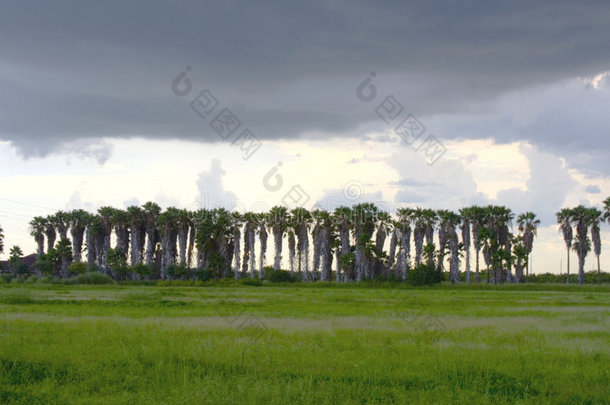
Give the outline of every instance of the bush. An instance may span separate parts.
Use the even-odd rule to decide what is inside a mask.
[[[72,262],[68,267],[69,274],[70,273],[76,274],[78,275],[83,274],[87,272],[87,266],[85,263],[81,262]]]
[[[191,270],[187,267],[181,264],[172,264],[167,267],[166,272],[167,277],[171,280],[182,279],[186,279],[190,278],[191,274]]]
[[[414,268],[408,270],[407,275],[406,281],[410,284],[414,286],[429,285],[440,283],[443,279],[443,275],[441,270],[437,268],[432,264],[421,263]]]
[[[206,268],[207,269],[198,269],[195,274],[195,275],[197,279],[198,280],[203,282],[211,280],[214,278],[214,274],[210,269]]]
[[[22,262],[19,262],[15,267],[14,272],[15,270],[15,275],[19,278],[25,279],[25,278],[29,277],[29,276],[31,272],[29,266]]]
[[[13,277],[11,274],[2,274],[0,277],[5,283],[10,283],[12,281]]]
[[[256,279],[248,278],[243,278],[245,279],[240,279],[239,282],[240,284],[252,286],[262,286],[262,282],[260,280]]]
[[[99,272],[89,272],[77,276],[75,279],[76,283],[81,284],[113,284],[114,280],[107,275]]]
[[[292,275],[289,271],[285,270],[276,270],[272,269],[266,270],[265,280],[266,279],[272,282],[296,282],[296,277]]]
[[[152,276],[153,272],[153,270],[152,266],[141,263],[140,263],[131,267],[131,272],[132,272],[141,276]]]

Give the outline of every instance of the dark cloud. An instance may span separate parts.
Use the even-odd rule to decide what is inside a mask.
[[[429,123],[437,114],[464,114],[506,92],[581,75],[592,75],[610,68],[610,7],[599,2],[527,2],[493,3],[469,0],[452,2],[356,1],[271,2],[254,1],[182,2],[178,4],[155,1],[141,3],[56,1],[38,2],[12,0],[0,4],[0,137],[10,140],[27,155],[41,155],[81,138],[122,137],[175,138],[219,142],[218,136],[187,105],[199,90],[207,88],[261,139],[361,135],[363,123],[378,121],[373,111],[381,97],[393,93],[407,109]],[[542,130],[582,129],[580,122],[552,113],[538,117],[541,122],[554,122],[554,127],[533,124],[520,137],[536,140]],[[363,104],[355,95],[357,85],[371,71],[377,72],[378,100]],[[174,96],[169,84],[186,65],[191,65],[192,93],[185,97]],[[581,150],[596,150],[590,134],[581,130]],[[500,132],[492,135],[501,141],[514,138]],[[444,137],[458,136],[456,132],[445,132]]]

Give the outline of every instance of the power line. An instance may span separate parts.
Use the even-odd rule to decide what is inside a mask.
[[[33,204],[27,203],[20,201],[10,199],[2,197],[0,197],[0,200],[3,200],[23,205],[37,208],[41,208],[47,210],[55,212],[60,210],[59,209],[46,207]]]
[[[9,215],[18,216],[30,219],[33,217],[29,215],[25,215],[9,211],[0,210],[0,213],[8,214]]]

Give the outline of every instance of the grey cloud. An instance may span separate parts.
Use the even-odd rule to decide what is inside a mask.
[[[31,2],[12,0],[0,4],[0,90],[0,138],[10,140],[27,155],[43,155],[81,138],[142,136],[150,138],[196,140],[219,143],[219,137],[187,105],[197,91],[207,88],[261,139],[365,135],[362,126],[378,120],[372,110],[384,95],[393,94],[440,137],[473,136],[479,126],[472,123],[459,132],[434,127],[438,114],[464,114],[511,90],[548,83],[578,75],[590,75],[610,68],[610,7],[596,2],[531,2],[491,3],[475,0],[451,3],[417,2],[316,1],[307,3],[259,1],[182,2],[178,4],[152,1],[142,4],[119,2]],[[594,122],[601,125],[588,132],[593,126],[549,111],[520,134],[486,131],[501,142],[518,136],[543,143],[548,138],[540,132],[577,130],[581,133],[579,150],[594,154],[597,131],[607,128],[595,111],[590,111]],[[355,96],[356,85],[371,71],[377,72],[378,99],[371,103],[361,103]],[[192,66],[193,93],[182,99],[170,92],[170,82],[187,65]],[[562,149],[558,138],[553,146]]]

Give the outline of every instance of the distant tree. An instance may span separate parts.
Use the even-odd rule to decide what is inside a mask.
[[[37,256],[43,255],[44,251],[45,231],[46,223],[46,219],[40,216],[36,216],[29,222],[30,228],[30,235],[33,236],[37,245]]]
[[[0,225],[0,254],[4,253],[4,232],[2,227]]]
[[[566,246],[567,256],[567,272],[566,283],[569,284],[570,280],[570,250],[572,246],[573,237],[573,233],[571,220],[572,214],[572,210],[568,208],[564,208],[556,213],[557,222],[559,225],[559,230],[562,232],[564,241]]]

